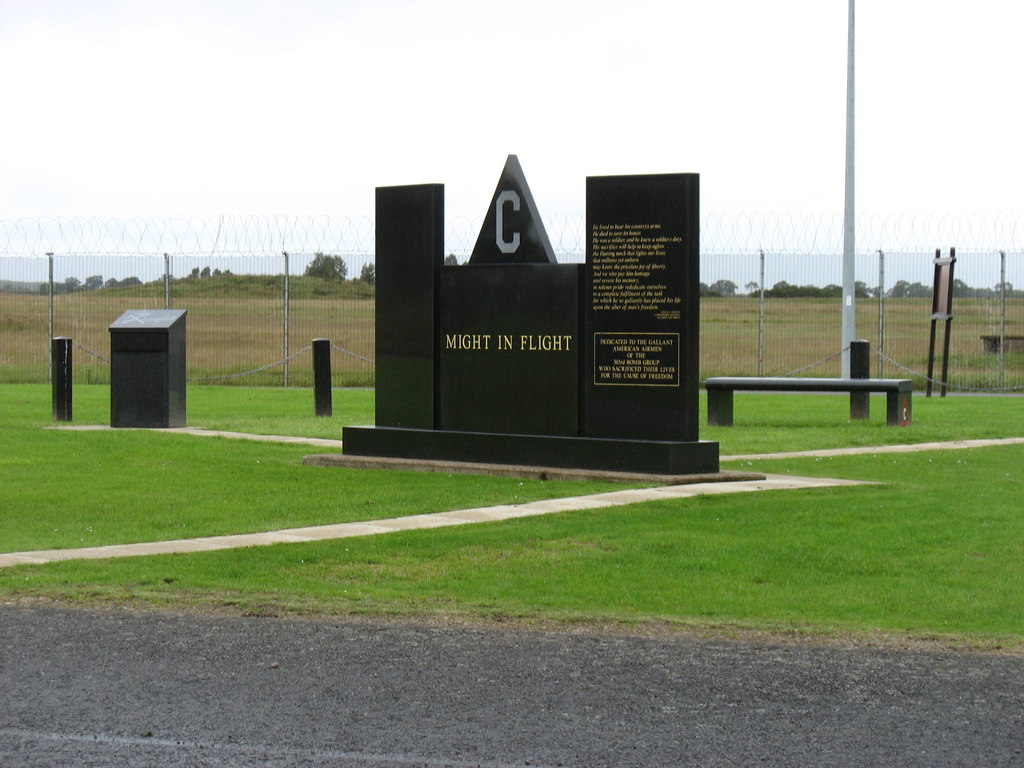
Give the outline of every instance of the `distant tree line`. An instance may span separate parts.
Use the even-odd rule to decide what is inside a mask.
[[[111,277],[105,281],[101,275],[92,275],[82,280],[73,276],[68,277],[62,281],[54,283],[54,292],[59,294],[138,286],[145,285],[138,277],[132,276],[119,280]],[[304,272],[304,276],[342,282],[347,279],[348,269],[343,257],[317,252]],[[232,271],[206,266],[201,268],[196,266],[185,278],[171,278],[172,282],[180,279],[189,281],[202,280],[221,277],[234,277]],[[25,292],[25,286],[31,286],[31,291],[44,295],[49,292],[48,283],[16,283],[8,281],[0,284],[0,291],[9,292]],[[373,262],[368,262],[362,266],[358,281],[372,287],[375,283],[375,266]],[[158,283],[163,282],[163,277],[153,282]]]
[[[73,275],[53,284],[55,293],[68,293],[140,286],[145,283],[133,275],[120,280],[113,278],[103,279],[102,275],[93,275],[81,280]],[[795,285],[780,280],[764,292],[765,298],[840,298],[843,292],[841,286],[830,284],[823,287],[812,285]],[[305,270],[303,276],[335,282],[347,281],[348,269],[343,257],[317,252]],[[1024,290],[1015,289],[1011,283],[998,284],[992,288],[971,287],[960,279],[953,279],[953,294],[954,298],[998,299],[1003,288],[1007,298],[1024,298]],[[743,292],[732,280],[721,279],[709,284],[699,283],[701,297],[721,298],[758,297],[760,289],[758,282],[747,282]],[[931,298],[932,286],[900,279],[883,294],[887,298]],[[44,295],[48,293],[48,285],[44,283],[21,283],[10,281],[0,281],[0,292],[22,293],[30,291]],[[235,277],[230,270],[212,269],[207,267],[194,267],[184,280],[202,280],[221,277]],[[375,285],[375,265],[372,261],[364,264],[356,281],[371,286]],[[879,289],[858,280],[855,284],[856,298],[879,298]],[[459,263],[453,253],[445,258],[446,266]]]
[[[339,256],[317,252],[304,272],[304,276],[313,277],[334,281],[343,281],[347,279],[348,269],[344,259]],[[367,262],[362,268],[358,280],[369,285],[375,285],[375,266],[373,262]]]
[[[843,293],[842,287],[834,284],[822,287],[813,285],[793,285],[785,281],[780,281],[764,291],[765,298],[840,298]],[[960,279],[953,279],[953,296],[957,298],[998,299],[1004,287],[1006,298],[1024,298],[1024,290],[1014,290],[1012,283],[998,284],[993,288],[976,288],[969,286]],[[713,298],[756,297],[761,291],[757,282],[748,282],[745,286],[745,293],[739,291],[739,287],[733,281],[721,279],[710,284],[700,283],[700,296]],[[901,280],[884,293],[885,298],[932,298],[932,286]],[[861,280],[855,283],[855,297],[860,298],[879,298],[879,288],[869,286]]]
[[[769,298],[834,298],[842,296],[842,287],[834,284],[830,284],[823,287],[812,285],[793,285],[785,281],[779,281],[770,288],[765,288],[765,296]],[[729,298],[745,296],[758,296],[761,288],[757,282],[748,282],[745,287],[747,293],[740,293],[737,285],[729,280],[719,280],[709,285],[700,283],[700,296]],[[856,296],[861,297],[869,297],[873,295],[864,283],[858,282],[856,286]]]
[[[101,275],[94,275],[88,277],[83,281],[73,276],[69,276],[63,281],[54,283],[54,293],[58,294],[85,291],[95,291],[103,289],[118,288],[144,285],[138,277],[131,276],[120,280],[111,277],[105,281]],[[45,282],[38,285],[38,293],[44,295],[48,293],[48,286]]]
[[[978,288],[969,286],[960,279],[954,279],[952,284],[953,296],[959,298],[976,298],[987,299],[998,298],[1003,292],[1007,298],[1019,298],[1024,297],[1024,291],[1014,289],[1012,283],[1007,282],[998,284],[992,288]],[[924,285],[918,282],[897,281],[891,290],[886,292],[886,297],[901,298],[932,297],[932,287]]]
[[[201,269],[199,267],[193,268],[187,279],[193,280],[200,279],[205,279],[213,277],[230,276],[233,274],[230,270],[225,270],[215,269],[211,271],[210,267],[207,266]]]
[[[0,280],[0,292],[6,293],[25,294],[34,294],[39,292],[40,285],[46,285],[37,282],[25,281]]]

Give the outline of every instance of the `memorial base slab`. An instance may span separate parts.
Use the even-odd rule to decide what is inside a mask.
[[[710,441],[671,441],[509,434],[367,426],[343,428],[343,452],[349,455],[442,460],[491,464],[512,464],[669,475],[712,474],[719,472],[719,443]]]

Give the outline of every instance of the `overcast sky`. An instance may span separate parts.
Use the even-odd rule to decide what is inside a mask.
[[[703,212],[842,211],[845,127],[847,0],[523,0],[496,2],[477,0],[0,0],[0,78],[4,103],[0,129],[0,218],[68,216],[208,216],[229,213],[372,215],[374,186],[444,182],[449,216],[483,216],[508,153],[517,153],[542,215],[583,213],[585,176],[626,173],[699,172]],[[1020,41],[1024,4],[1003,0],[861,0],[857,4],[857,212],[1007,212],[1024,210]]]

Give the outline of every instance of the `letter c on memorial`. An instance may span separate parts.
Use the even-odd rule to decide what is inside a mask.
[[[511,240],[504,240],[504,207],[506,203],[511,203],[513,211],[519,212],[521,203],[519,195],[513,190],[504,190],[497,195],[495,204],[496,224],[496,245],[503,254],[511,254],[516,252],[520,246],[521,238],[518,232],[513,232]]]

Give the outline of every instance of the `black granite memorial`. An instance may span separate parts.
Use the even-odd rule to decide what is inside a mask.
[[[698,437],[699,242],[699,177],[695,174],[587,178],[587,275],[585,294],[588,344],[586,350],[586,435],[633,439],[697,441]]]
[[[186,425],[185,364],[186,342],[186,310],[128,310],[109,326],[111,349],[111,426],[117,428],[161,428],[182,427]]]
[[[699,177],[689,174],[588,178],[586,264],[558,264],[517,157],[508,157],[468,264],[460,266],[443,265],[443,186],[431,185],[378,188],[376,219],[376,426],[343,429],[344,454],[666,474],[718,473],[718,443],[699,441],[697,428]]]

